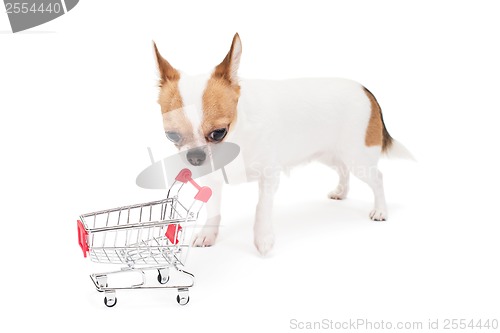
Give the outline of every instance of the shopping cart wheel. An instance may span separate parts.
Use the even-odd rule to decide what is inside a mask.
[[[184,296],[182,297],[179,295],[177,295],[177,301],[179,305],[186,305],[189,301],[190,300],[189,296],[185,297]]]
[[[178,288],[178,292],[177,299],[178,304],[182,305],[186,305],[189,301],[189,292],[188,288]]]
[[[115,306],[117,302],[117,298],[114,292],[106,292],[106,295],[104,299],[104,302],[107,307],[111,307]]]
[[[158,274],[157,279],[160,284],[166,284],[169,280],[169,273],[168,269],[158,269]]]

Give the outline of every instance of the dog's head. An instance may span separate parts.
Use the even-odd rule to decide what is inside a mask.
[[[168,61],[163,58],[154,43],[154,48],[160,77],[159,82],[160,91],[158,100],[163,117],[163,124],[166,136],[180,150],[188,150],[187,159],[191,164],[196,166],[201,165],[205,161],[207,152],[205,147],[222,142],[234,126],[237,114],[237,107],[240,91],[237,75],[242,49],[239,37],[237,33],[233,39],[230,50],[222,62],[217,65],[210,76],[187,76],[172,67]]]

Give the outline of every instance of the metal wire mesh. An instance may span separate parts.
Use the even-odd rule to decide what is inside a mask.
[[[189,224],[194,224],[197,216],[192,210],[193,204],[188,208],[181,204],[175,196],[167,199],[134,205],[126,206],[80,215],[81,220],[88,232],[89,255],[92,261],[101,263],[124,264],[131,266],[136,264],[153,265],[159,265],[183,263],[187,251],[182,251],[189,246]],[[175,233],[169,237],[165,236],[169,227],[175,226]]]

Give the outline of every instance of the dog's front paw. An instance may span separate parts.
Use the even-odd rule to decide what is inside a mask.
[[[369,215],[372,221],[385,221],[387,220],[388,214],[386,209],[378,209],[376,208],[372,210]]]
[[[266,256],[272,249],[274,245],[275,240],[274,233],[272,232],[256,232],[255,235],[254,239],[254,243],[257,249],[262,256]]]
[[[199,233],[195,235],[192,244],[195,247],[209,247],[214,245],[217,237],[218,232],[218,228],[205,226]]]

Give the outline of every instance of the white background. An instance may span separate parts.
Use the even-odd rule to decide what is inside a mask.
[[[500,8],[496,1],[249,1],[100,1],[82,0],[72,11],[58,19],[23,33],[11,34],[6,14],[0,13],[0,80],[1,204],[0,221],[2,331],[49,330],[53,332],[201,331],[288,332],[292,318],[302,321],[365,319],[376,321],[423,321],[426,328],[428,319],[500,319],[498,254],[500,250],[498,208],[499,81],[500,73],[498,40]],[[147,147],[160,147],[157,157],[170,151],[162,132],[157,96],[155,65],[150,46],[153,38],[171,64],[189,73],[207,72],[223,59],[237,30],[243,41],[241,77],[278,79],[307,76],[339,76],[358,80],[379,98],[389,132],[411,150],[419,162],[382,161],[390,219],[382,224],[368,221],[373,197],[367,186],[353,179],[349,199],[340,203],[326,199],[326,193],[334,188],[337,179],[335,173],[317,164],[298,169],[282,182],[275,209],[277,244],[269,258],[261,258],[253,246],[252,224],[257,197],[255,184],[227,188],[223,208],[223,225],[216,247],[191,250],[187,268],[196,274],[196,285],[191,291],[191,302],[183,308],[177,305],[173,291],[119,292],[117,307],[106,309],[87,275],[101,268],[83,259],[76,240],[76,218],[83,212],[161,198],[165,192],[139,189],[134,178],[149,162]]]

